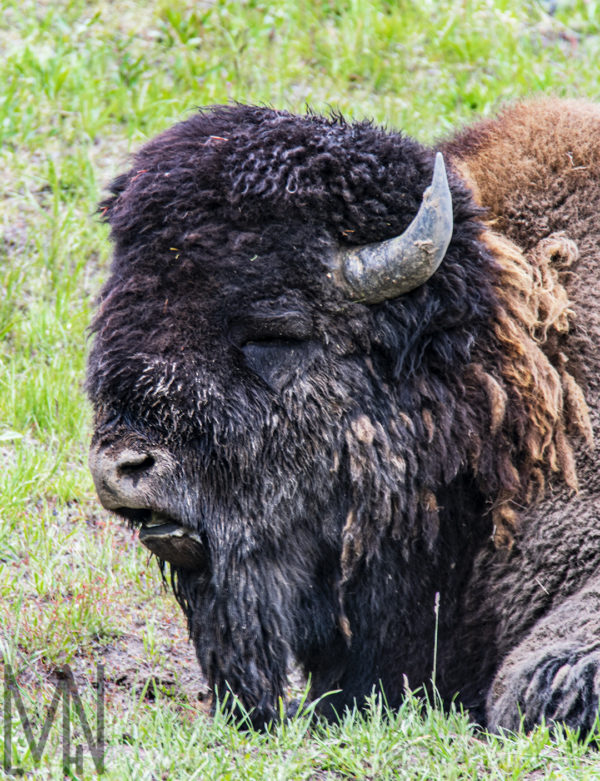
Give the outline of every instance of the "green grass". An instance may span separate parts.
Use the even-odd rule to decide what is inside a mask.
[[[213,718],[173,704],[156,691],[149,703],[143,699],[143,693],[107,719],[107,730],[113,739],[105,757],[106,777],[118,779],[245,779],[260,781],[267,779],[439,779],[492,778],[501,780],[527,778],[580,780],[598,778],[598,769],[590,748],[569,737],[553,739],[545,728],[540,728],[530,738],[519,740],[477,736],[465,717],[453,713],[448,716],[428,707],[422,712],[416,699],[409,696],[400,711],[390,716],[375,698],[366,714],[348,713],[335,725],[312,725],[308,716],[302,715],[268,735],[236,729],[219,713]],[[60,746],[52,733],[46,752],[60,755]],[[26,742],[14,740],[13,745],[20,757],[27,756]],[[86,711],[89,724],[95,729],[95,714],[87,702]],[[85,758],[85,774],[92,774],[92,761]]]
[[[90,414],[82,392],[88,326],[95,294],[107,273],[110,250],[105,229],[93,214],[102,189],[140,143],[201,105],[237,99],[302,111],[307,103],[317,110],[341,109],[347,116],[373,118],[430,142],[478,115],[490,115],[502,102],[541,93],[600,98],[600,4],[594,0],[561,0],[554,18],[545,14],[543,3],[502,0],[281,0],[277,4],[251,0],[122,2],[66,0],[0,0],[0,263],[0,655],[15,670],[29,711],[40,714],[53,695],[51,673],[56,664],[67,661],[78,673],[81,692],[92,714],[94,662],[105,660],[107,680],[107,778],[289,779],[368,778],[600,778],[600,757],[569,735],[551,737],[543,727],[528,737],[501,738],[477,733],[462,714],[444,715],[410,697],[399,713],[386,715],[375,701],[368,717],[349,713],[339,725],[311,727],[303,716],[265,736],[236,730],[220,716],[211,721],[196,696],[201,684],[179,611],[132,533],[120,527],[97,506],[86,464]],[[54,726],[38,775],[62,777],[59,729]],[[17,722],[13,740],[14,763],[36,770]]]

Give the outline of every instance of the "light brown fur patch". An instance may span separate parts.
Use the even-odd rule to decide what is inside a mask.
[[[537,101],[521,103],[507,107],[497,118],[480,122],[468,128],[443,147],[454,159],[453,163],[472,188],[476,201],[489,209],[497,227],[504,232],[519,216],[512,211],[512,204],[517,205],[518,198],[529,193],[544,193],[551,202],[554,192],[559,200],[565,192],[574,192],[585,187],[585,182],[600,175],[600,106],[586,101],[546,98]],[[539,235],[532,234],[530,224],[520,238],[520,245],[528,251],[544,233],[545,215],[539,214]],[[524,244],[530,238],[531,244]]]
[[[497,292],[504,309],[498,312],[495,332],[502,349],[502,385],[508,390],[509,402],[502,397],[502,388],[496,379],[478,370],[490,401],[491,432],[499,430],[508,403],[518,403],[526,412],[527,430],[523,432],[518,468],[518,490],[514,495],[505,497],[493,512],[496,545],[511,547],[517,518],[509,505],[513,502],[524,503],[543,493],[545,473],[557,473],[572,491],[578,490],[573,442],[566,431],[591,443],[592,433],[587,406],[583,392],[562,361],[555,365],[551,355],[546,354],[544,347],[553,333],[562,334],[568,331],[572,313],[566,291],[560,280],[557,268],[560,264],[567,267],[577,256],[576,248],[568,238],[557,234],[541,241],[525,256],[513,242],[489,229],[482,237],[499,263],[500,271],[497,283]]]
[[[495,286],[503,308],[498,313],[495,332],[503,352],[499,374],[488,368],[489,379],[479,378],[489,397],[491,428],[497,431],[499,406],[491,389],[496,381],[508,394],[505,416],[523,411],[526,424],[510,457],[519,477],[520,489],[498,498],[493,511],[496,545],[510,545],[517,520],[507,510],[512,505],[526,505],[541,498],[550,474],[557,475],[572,491],[578,488],[575,449],[578,439],[593,447],[593,434],[587,395],[597,373],[597,273],[600,250],[597,245],[600,225],[600,106],[583,101],[546,99],[508,106],[497,118],[474,124],[441,147],[472,190],[475,200],[487,210],[484,240],[501,268]],[[507,469],[508,451],[498,454],[499,469]]]
[[[578,491],[578,483],[573,440],[581,436],[591,447],[593,436],[588,407],[583,391],[566,367],[567,361],[563,354],[554,355],[544,349],[554,335],[563,335],[568,332],[573,314],[566,289],[561,280],[562,273],[577,259],[578,252],[575,243],[562,233],[553,234],[540,240],[525,254],[518,246],[490,228],[483,233],[483,239],[499,263],[500,269],[496,287],[503,309],[498,314],[495,332],[502,349],[502,383],[512,398],[507,403],[520,403],[526,412],[527,429],[523,434],[523,444],[519,457],[519,490],[512,496],[506,496],[493,511],[494,541],[498,547],[511,547],[517,520],[510,506],[514,502],[525,504],[544,495],[545,474],[554,473],[560,476],[571,490]],[[484,374],[481,379],[489,397],[492,432],[498,431],[504,410],[496,379]]]

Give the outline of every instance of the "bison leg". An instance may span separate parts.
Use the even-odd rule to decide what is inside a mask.
[[[600,705],[600,579],[567,599],[537,624],[530,633],[506,658],[497,673],[491,688],[487,704],[488,727],[493,730],[501,728],[517,731],[522,721],[524,729],[529,730],[542,721],[561,723],[585,733],[593,728]]]

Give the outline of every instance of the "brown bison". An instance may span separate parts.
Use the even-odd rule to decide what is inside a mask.
[[[600,480],[592,431],[600,425],[600,107],[584,103],[549,100],[510,107],[496,119],[476,124],[433,149],[366,123],[238,105],[205,109],[146,144],[101,206],[115,245],[112,273],[100,296],[86,385],[96,413],[90,465],[103,505],[140,527],[140,540],[170,566],[174,591],[187,616],[201,667],[220,696],[231,689],[259,727],[276,716],[291,662],[310,675],[312,697],[334,691],[320,703],[321,712],[330,716],[380,687],[393,707],[401,701],[405,687],[427,686],[432,677],[436,602],[439,598],[436,685],[445,702],[457,697],[488,728],[530,726],[545,718],[588,730],[594,725],[600,697]]]

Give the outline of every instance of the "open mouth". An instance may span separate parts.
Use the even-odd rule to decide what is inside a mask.
[[[140,528],[139,537],[142,544],[159,557],[177,567],[184,569],[204,569],[207,564],[207,552],[200,535],[194,531],[186,528],[165,514],[157,511],[126,508],[120,508],[117,512],[125,517],[132,523]]]

